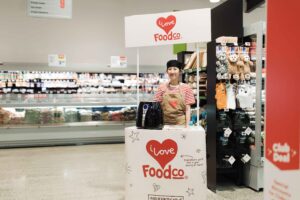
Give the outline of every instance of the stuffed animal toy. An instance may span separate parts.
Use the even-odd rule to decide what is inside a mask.
[[[251,67],[253,67],[253,63],[250,59],[249,55],[247,54],[244,54],[240,55],[239,67],[240,65],[243,69],[243,75],[244,79],[249,80],[250,80],[251,76]]]
[[[226,87],[225,83],[219,83],[217,84],[216,85],[216,94],[215,96],[217,107],[219,110],[222,109],[226,109],[227,105]]]
[[[221,51],[217,53],[217,58],[220,62],[225,63],[227,62],[227,59],[226,52]]]
[[[228,73],[229,79],[233,78],[234,80],[238,81],[240,76],[239,75],[238,64],[237,66],[238,58],[239,58],[237,54],[235,53],[230,53],[228,57]]]
[[[240,80],[243,80],[244,82],[245,78],[245,65],[243,61],[243,56],[241,55],[240,54],[239,59],[237,63],[237,67]]]
[[[217,74],[217,78],[220,80],[221,79],[227,79],[228,75],[227,76],[228,68],[228,63],[227,59],[226,52],[220,51],[222,52],[217,53],[217,57],[218,61],[216,63],[217,67],[216,70]]]

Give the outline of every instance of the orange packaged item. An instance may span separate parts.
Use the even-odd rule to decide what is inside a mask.
[[[225,83],[218,83],[216,86],[216,94],[215,96],[217,107],[219,110],[222,109],[226,109],[227,105],[227,98],[226,91],[226,87]]]

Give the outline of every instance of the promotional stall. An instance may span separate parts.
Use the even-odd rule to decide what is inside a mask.
[[[125,128],[126,156],[126,170],[127,174],[126,189],[126,200],[153,200],[166,199],[171,200],[198,199],[206,199],[207,182],[206,167],[206,147],[205,132],[203,128],[199,126],[199,68],[200,64],[199,53],[200,52],[199,43],[205,43],[211,41],[211,14],[210,9],[199,9],[193,10],[143,15],[125,17],[125,33],[126,47],[137,47],[137,77],[139,77],[140,60],[138,47],[176,44],[183,43],[196,43],[197,49],[197,126],[185,128],[182,126],[166,126],[162,129],[139,129],[136,127]],[[137,92],[138,105],[139,103],[139,92]],[[137,91],[139,91],[139,84],[137,84]]]

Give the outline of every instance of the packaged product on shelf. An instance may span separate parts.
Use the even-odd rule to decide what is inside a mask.
[[[31,109],[26,109],[25,114],[25,123],[30,124],[40,124],[40,109],[36,108],[29,108]]]
[[[92,114],[92,121],[101,121],[101,112],[99,111],[94,111]]]
[[[111,117],[112,122],[113,121],[123,121],[124,117],[123,112],[121,111],[112,111],[109,113]]]
[[[11,118],[11,113],[8,111],[2,108],[0,108],[0,124],[8,124]]]
[[[101,112],[101,120],[104,121],[110,121],[109,114],[109,112],[107,111],[103,111],[105,112]]]
[[[65,122],[71,123],[69,122],[78,122],[79,120],[79,114],[77,109],[75,108],[67,108],[64,110],[64,114]]]
[[[9,124],[13,125],[17,125],[24,124],[25,116],[25,110],[23,109],[15,109],[15,112],[11,112],[11,118],[9,122]]]
[[[124,121],[132,121],[136,119],[136,109],[134,108],[128,108],[130,109],[125,109],[124,114]]]
[[[88,122],[92,121],[92,111],[90,110],[84,109],[80,109],[79,112],[79,116],[80,122]]]
[[[64,123],[65,121],[63,108],[55,108],[54,110],[53,117],[54,115],[53,119],[53,123],[59,123],[57,124],[61,123]]]
[[[52,109],[46,108],[42,109],[41,108],[40,117],[40,123],[43,124],[49,124],[53,123],[54,118],[54,114]]]

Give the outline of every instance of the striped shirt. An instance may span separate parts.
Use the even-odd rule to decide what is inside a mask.
[[[181,91],[184,98],[185,104],[187,105],[191,105],[195,103],[195,98],[192,90],[189,85],[182,83],[179,86],[179,87],[173,87],[168,85],[170,84],[161,84],[159,87],[157,92],[154,97],[154,101],[158,102],[162,102],[163,101],[163,97],[164,93],[168,90],[171,93],[178,93]],[[180,89],[178,88],[180,87]]]

